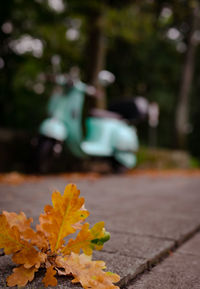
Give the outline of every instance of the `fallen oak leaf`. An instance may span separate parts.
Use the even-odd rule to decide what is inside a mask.
[[[25,214],[23,213],[25,212],[21,212],[18,214],[17,214],[13,212],[2,211],[3,215],[5,215],[8,222],[11,227],[15,226],[18,227],[19,231],[22,232],[23,232],[30,228],[30,224],[34,221],[33,220],[32,218],[27,219]]]
[[[11,227],[8,222],[7,217],[4,215],[0,215],[0,248],[4,249],[5,254],[13,254],[12,260],[17,264],[24,265],[24,269],[28,269],[34,266],[38,268],[40,267],[40,264],[44,262],[46,258],[46,254],[39,252],[28,242],[22,239],[19,230],[17,226],[15,226]]]
[[[0,215],[0,249],[4,249],[5,254],[9,254],[7,255],[14,253],[18,251],[24,247],[24,242],[22,239],[21,241],[19,229],[15,226],[11,227],[10,226],[5,215]]]
[[[104,222],[97,222],[91,229],[91,233],[93,236],[93,240],[92,238],[91,242],[93,245],[95,250],[101,250],[105,242],[107,242],[110,238],[110,233],[105,230],[104,226]]]
[[[84,254],[79,255],[72,252],[70,256],[62,257],[57,257],[56,261],[57,265],[63,267],[67,274],[71,274],[75,277],[73,278],[72,283],[80,282],[83,288],[87,289],[89,288],[94,289],[98,288],[99,289],[119,289],[119,287],[112,284],[119,281],[120,277],[116,274],[109,272],[102,271],[106,268],[105,266],[105,262],[101,261],[92,261],[91,257]]]
[[[120,281],[120,276],[119,275],[109,271],[105,272],[105,275],[106,273],[108,280],[109,278],[112,283],[116,283]]]
[[[19,266],[19,267],[13,269],[13,273],[7,278],[7,285],[11,287],[14,286],[25,286],[28,282],[33,280],[34,279],[34,275],[35,273],[38,269],[34,267],[28,269],[23,266]]]
[[[56,270],[55,270],[53,265],[49,267],[48,266],[45,276],[42,281],[44,283],[45,287],[50,286],[56,286],[57,284],[57,279],[53,276],[56,274]]]
[[[85,223],[82,227],[81,231],[78,234],[75,240],[71,239],[69,241],[67,245],[62,250],[63,255],[69,255],[71,252],[78,253],[82,250],[84,254],[88,255],[92,255],[93,250],[101,250],[103,246],[104,243],[109,240],[110,236],[110,235],[107,231],[106,233],[104,226],[104,222],[100,222],[96,224],[90,229],[89,228],[89,224]]]
[[[76,187],[75,185],[71,184],[66,186],[63,197],[58,191],[53,192],[52,197],[52,202],[53,206],[45,206],[45,214],[41,214],[39,218],[40,224],[37,229],[43,232],[48,238],[51,248],[51,252],[57,252],[61,248],[64,243],[64,238],[70,234],[74,233],[77,229],[72,226],[84,220],[88,217],[89,213],[88,211],[82,208],[84,202],[84,198],[79,198],[80,191]]]
[[[23,236],[24,240],[30,241],[32,245],[37,246],[37,248],[43,251],[47,251],[49,248],[49,243],[46,237],[43,232],[39,231],[35,232],[32,228],[30,228],[23,232]]]
[[[43,264],[48,256],[44,253],[37,251],[32,245],[28,243],[23,249],[18,252],[14,253],[13,257],[12,258],[13,262],[20,265],[22,264],[24,267],[24,268],[28,269],[34,266],[34,267],[39,268],[42,262]]]
[[[30,241],[31,241],[32,244],[36,246],[40,249],[47,249],[48,247],[48,243],[46,239],[44,234],[41,232],[35,232],[30,226],[30,225],[33,221],[33,219],[31,218],[27,219],[26,214],[25,216],[24,212],[20,212],[19,214],[12,212],[3,211],[3,215],[6,216],[7,221],[9,224],[11,228],[15,226],[19,229],[20,235],[23,240]]]
[[[113,289],[120,288],[112,284],[119,281],[119,276],[110,272],[104,272],[105,264],[103,261],[92,261],[92,259],[84,254],[80,255],[73,253],[82,251],[90,256],[94,249],[98,250],[102,249],[104,242],[108,240],[110,235],[105,231],[104,222],[99,222],[90,229],[88,223],[82,225],[83,220],[90,214],[84,207],[84,199],[79,197],[79,192],[75,185],[68,185],[65,190],[63,196],[58,192],[52,193],[52,206],[49,205],[45,206],[45,213],[39,216],[40,223],[37,227],[36,233],[30,226],[32,219],[27,219],[23,211],[19,214],[4,212],[0,217],[0,244],[0,248],[3,248],[6,254],[13,254],[12,260],[20,266],[14,269],[12,274],[7,279],[9,286],[25,286],[28,282],[33,280],[35,272],[41,267],[46,267],[47,269],[43,282],[45,286],[57,286],[57,279],[54,277],[57,272],[60,275],[69,275],[74,277],[72,283],[80,282],[84,288]],[[71,239],[64,248],[65,237],[77,231],[75,230],[80,230],[75,240]]]

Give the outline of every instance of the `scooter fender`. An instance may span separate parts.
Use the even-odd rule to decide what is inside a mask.
[[[114,141],[113,145],[114,149],[114,155],[115,159],[123,165],[128,168],[132,168],[136,166],[137,160],[136,153],[139,147],[139,143],[137,134],[136,130],[133,126],[129,126],[125,124],[121,126],[120,126],[116,132],[115,133]]]
[[[67,138],[68,134],[66,126],[60,121],[54,118],[49,118],[45,120],[44,120],[40,126],[39,129],[39,133],[43,135],[60,141],[64,141]]]
[[[113,136],[113,145],[115,149],[115,150],[124,151],[136,152],[137,151],[139,147],[139,143],[137,133],[135,127],[126,125],[125,123],[119,125],[118,126]]]

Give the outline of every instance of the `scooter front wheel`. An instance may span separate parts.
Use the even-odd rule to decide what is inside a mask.
[[[39,144],[37,154],[37,168],[38,172],[43,174],[51,172],[54,168],[55,161],[57,160],[63,149],[63,144],[60,142],[54,139],[50,138],[44,138],[46,137],[42,138]]]
[[[113,157],[111,159],[111,166],[113,173],[117,174],[121,174],[126,173],[129,169],[125,166],[123,165],[119,162]]]

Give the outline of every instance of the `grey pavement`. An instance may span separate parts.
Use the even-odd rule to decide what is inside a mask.
[[[86,208],[91,212],[88,221],[92,224],[104,220],[106,229],[111,232],[111,240],[105,244],[103,251],[95,252],[94,258],[106,261],[108,270],[117,273],[121,276],[120,286],[129,288],[154,289],[166,288],[181,289],[200,289],[200,281],[197,272],[198,264],[200,274],[200,264],[198,260],[200,245],[197,232],[200,228],[200,178],[196,176],[179,175],[161,176],[125,175],[123,176],[106,176],[98,178],[79,178],[50,176],[36,181],[27,181],[19,185],[0,184],[0,211],[5,210],[19,212],[24,211],[28,217],[33,217],[35,222],[46,204],[50,203],[52,191],[56,189],[62,192],[68,183],[75,183],[81,192],[81,196],[85,197]],[[1,256],[0,261],[0,288],[6,288],[6,278],[11,272],[13,266],[8,256]],[[171,284],[167,287],[159,287],[158,274],[165,284],[164,274],[156,272],[164,272],[163,266],[167,267],[170,275],[170,268],[174,267],[169,278]],[[184,287],[178,270],[182,266],[181,273],[188,267],[188,283],[196,284],[192,287]],[[58,277],[58,288],[81,288],[77,285],[73,285],[65,278]],[[43,288],[41,281],[43,272],[38,272],[35,281],[31,282],[26,288]],[[150,274],[155,274],[155,287],[150,287],[150,281],[141,278],[149,278]],[[148,274],[145,272],[156,265]],[[172,254],[176,247],[180,247]],[[187,241],[190,237],[192,241]],[[159,263],[164,258],[166,259]]]
[[[174,288],[179,289],[200,289],[200,234],[199,232],[193,239],[189,241],[181,247],[173,254],[166,259],[160,264],[154,268],[150,272],[146,272],[137,279],[132,285],[128,286],[128,289],[170,289]]]

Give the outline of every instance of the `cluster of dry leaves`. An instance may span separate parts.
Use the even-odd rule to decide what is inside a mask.
[[[93,250],[101,250],[104,244],[109,238],[109,234],[105,230],[103,221],[96,224],[90,229],[88,223],[81,224],[88,217],[89,213],[84,207],[84,198],[79,198],[80,193],[74,184],[66,186],[63,196],[56,190],[52,195],[52,205],[46,205],[44,209],[44,213],[39,216],[39,225],[36,226],[36,232],[30,226],[32,219],[27,219],[24,213],[17,214],[4,211],[0,216],[0,248],[4,249],[5,254],[12,254],[12,260],[19,266],[13,269],[13,273],[7,278],[7,282],[8,286],[25,286],[28,282],[33,280],[35,273],[41,267],[46,268],[46,272],[42,281],[45,286],[57,286],[56,274],[74,276],[73,283],[79,282],[85,288],[114,289],[120,288],[112,284],[119,281],[120,277],[116,274],[104,271],[106,264],[102,261],[93,261],[92,256]],[[65,238],[71,234],[75,233],[78,229],[79,231],[75,239],[70,239],[66,244]]]

